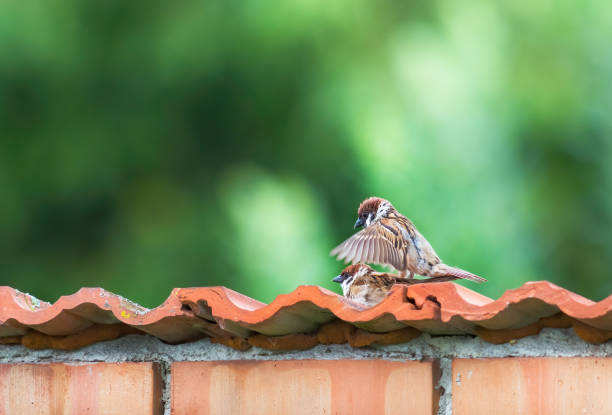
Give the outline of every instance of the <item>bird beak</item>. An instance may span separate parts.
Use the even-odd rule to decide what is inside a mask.
[[[355,223],[354,228],[356,229],[363,226],[365,223],[360,216]]]
[[[338,283],[342,283],[343,279],[342,275],[339,275],[335,277],[331,280],[334,282]]]

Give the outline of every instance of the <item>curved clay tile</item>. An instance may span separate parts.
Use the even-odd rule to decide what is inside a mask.
[[[581,325],[579,330],[601,330],[597,338],[608,339],[612,330],[612,296],[597,303],[548,282],[528,282],[518,289],[506,291],[499,299],[493,300],[464,287],[450,282],[396,286],[386,300],[371,308],[365,308],[335,293],[317,286],[299,286],[292,293],[280,295],[270,304],[265,304],[224,287],[175,288],[166,301],[157,308],[148,309],[100,288],[83,288],[74,294],[61,297],[52,305],[8,287],[0,287],[0,340],[13,336],[22,336],[32,331],[51,336],[66,336],[84,331],[96,325],[127,325],[171,343],[185,342],[206,335],[215,338],[247,338],[252,335],[278,336],[313,333],[323,325],[339,319],[367,332],[386,333],[410,327],[433,334],[478,334],[523,328],[560,313]]]

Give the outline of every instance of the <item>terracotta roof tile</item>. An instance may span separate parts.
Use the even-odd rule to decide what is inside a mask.
[[[26,342],[25,338],[32,335],[63,336],[95,332],[96,325],[117,325],[127,328],[120,333],[115,330],[113,336],[141,331],[170,343],[179,343],[207,336],[218,342],[242,349],[249,347],[248,338],[257,335],[250,344],[297,344],[288,337],[282,341],[262,342],[261,336],[282,336],[301,335],[300,339],[310,345],[319,341],[314,333],[328,323],[341,320],[348,328],[342,338],[352,344],[363,344],[363,336],[371,342],[390,342],[392,338],[403,339],[414,337],[415,329],[435,335],[475,334],[493,342],[509,341],[510,337],[537,333],[543,327],[573,327],[577,334],[587,341],[601,342],[612,338],[612,296],[596,303],[548,282],[530,282],[517,289],[507,291],[496,301],[456,284],[446,282],[395,287],[385,301],[372,308],[364,308],[332,292],[317,286],[301,286],[291,293],[278,296],[271,304],[265,304],[224,287],[176,288],[162,305],[150,310],[100,288],[84,288],[72,295],[60,297],[53,305],[8,287],[0,287],[0,343]],[[394,333],[386,337],[367,333]],[[560,315],[562,320],[547,317]]]

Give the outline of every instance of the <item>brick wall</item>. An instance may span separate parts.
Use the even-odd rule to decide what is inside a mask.
[[[0,415],[35,414],[160,414],[162,409],[161,394],[162,390],[159,366],[153,363],[104,363],[76,364],[72,363],[6,364],[0,365]]]
[[[438,361],[332,360],[304,360],[176,362],[170,366],[171,387],[170,413],[195,415],[218,414],[432,414],[438,413],[440,390],[438,386],[439,370]],[[569,358],[534,357],[530,358],[460,359],[452,360],[452,407],[455,414],[611,414],[612,407],[612,359],[591,357]],[[157,363],[126,363],[56,364],[0,364],[0,414],[163,414],[161,371]]]
[[[405,344],[378,348],[354,349],[346,345],[318,346],[308,351],[272,352],[255,348],[246,352],[239,352],[205,340],[174,347],[147,336],[129,336],[115,341],[100,343],[73,352],[50,350],[31,351],[19,346],[0,346],[0,414],[273,414],[502,414],[612,414],[612,348],[610,344],[588,345],[566,330],[550,330],[506,345],[493,345],[466,336],[446,337],[426,336]]]

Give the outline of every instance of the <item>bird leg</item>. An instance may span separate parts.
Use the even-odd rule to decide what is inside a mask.
[[[401,278],[410,279],[410,280],[414,278],[414,273],[410,271],[400,271],[400,276]]]

